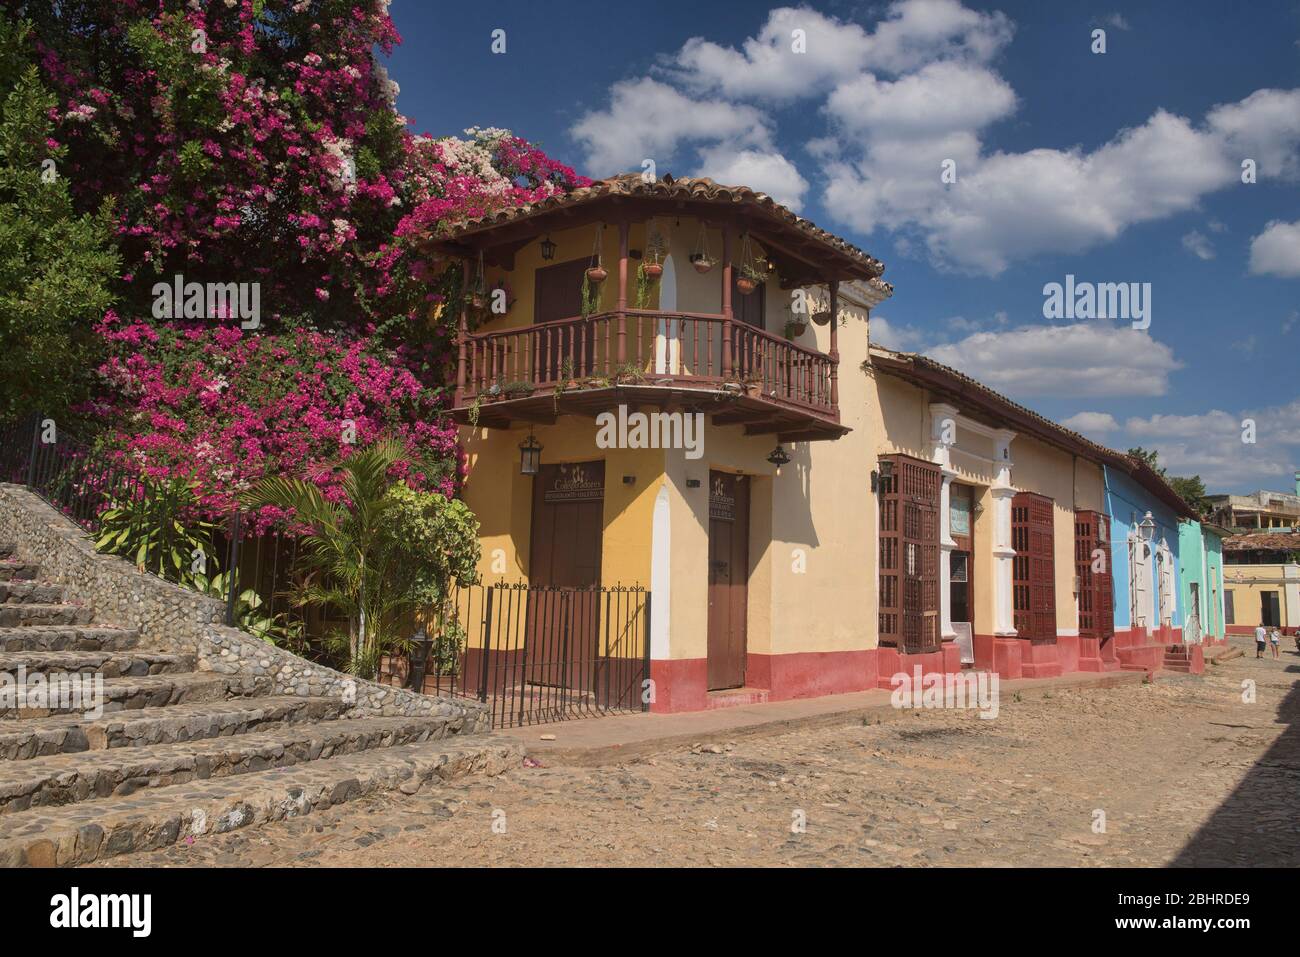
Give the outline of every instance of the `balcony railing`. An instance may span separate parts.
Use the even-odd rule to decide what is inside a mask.
[[[838,418],[834,359],[745,323],[718,315],[629,309],[626,313],[610,312],[467,336],[466,371],[462,397],[465,404],[487,395],[545,390],[575,382],[585,389],[617,384],[646,384],[717,390],[729,385],[743,393],[829,418]]]

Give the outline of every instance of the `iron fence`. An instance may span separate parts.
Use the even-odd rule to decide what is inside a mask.
[[[450,596],[447,620],[433,626],[435,635],[415,643],[409,655],[385,660],[382,679],[421,691],[475,698],[490,705],[494,727],[513,727],[648,709],[650,594],[641,586],[596,586],[581,588],[521,584],[462,585]]]

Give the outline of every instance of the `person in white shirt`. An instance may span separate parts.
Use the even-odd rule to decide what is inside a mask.
[[[1255,630],[1255,637],[1257,654],[1256,658],[1263,658],[1268,635],[1266,627],[1261,623]]]

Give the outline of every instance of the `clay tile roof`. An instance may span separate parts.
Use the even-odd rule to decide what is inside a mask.
[[[1234,535],[1224,540],[1223,545],[1224,551],[1239,552],[1259,550],[1266,551],[1283,551],[1300,550],[1300,532],[1276,532],[1272,533],[1250,533]]]
[[[699,201],[714,204],[744,205],[756,209],[770,220],[791,227],[855,260],[874,277],[881,276],[885,264],[849,242],[825,230],[774,201],[769,195],[743,186],[727,186],[704,177],[673,178],[669,173],[652,182],[646,182],[639,173],[626,173],[593,182],[590,186],[580,187],[566,194],[557,194],[535,203],[497,210],[450,225],[441,238],[451,239],[536,216],[558,209],[576,207],[613,196]]]
[[[1021,405],[965,374],[919,353],[903,353],[871,346],[872,357],[886,360],[885,371],[898,371],[890,368],[890,364],[908,366],[928,370],[965,387],[962,391],[972,398],[983,401],[987,411],[995,416],[1009,412],[1037,432],[1038,436],[1093,460],[1121,469],[1173,509],[1180,517],[1199,518],[1194,509],[1183,500],[1164,478],[1144,461],[1101,445],[1072,430]]]

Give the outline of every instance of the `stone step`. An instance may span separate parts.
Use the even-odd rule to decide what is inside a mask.
[[[232,736],[292,723],[326,721],[338,718],[348,710],[340,699],[323,697],[271,696],[248,698],[234,698],[109,713],[98,719],[88,719],[76,714],[0,722],[0,761],[20,761],[56,754],[151,746]]]
[[[171,674],[143,677],[125,677],[104,679],[102,706],[105,713],[224,699],[227,685],[224,677],[205,672]],[[0,719],[7,723],[46,717],[52,714],[85,714],[88,702],[71,700],[49,701],[46,708],[19,707],[0,698]],[[13,730],[0,723],[0,731]]]
[[[93,609],[87,606],[69,603],[32,603],[30,604],[8,604],[0,605],[0,627],[15,627],[36,624],[87,624],[93,619]]]
[[[33,581],[40,569],[34,562],[23,562],[17,559],[8,558],[0,560],[0,581]]]
[[[398,718],[357,718],[306,724],[292,724],[237,736],[154,746],[105,750],[0,764],[0,815],[16,813],[35,807],[58,806],[89,800],[126,796],[141,790],[250,773],[374,749],[413,744],[446,736],[447,719],[402,717]]]
[[[135,649],[118,651],[78,650],[28,650],[0,653],[0,674],[16,675],[21,667],[29,676],[38,674],[102,674],[105,679],[124,677],[141,677],[194,671],[197,659],[192,655]]]
[[[63,586],[51,583],[29,580],[25,581],[0,581],[0,604],[58,604],[64,601],[65,595]]]
[[[37,577],[39,566],[35,563],[13,558],[0,559],[0,581],[9,581],[32,580]]]
[[[88,651],[120,651],[138,647],[140,639],[138,630],[104,625],[29,625],[22,627],[0,628],[0,652],[81,650]]]
[[[474,773],[497,774],[523,760],[520,744],[478,735],[359,752],[282,768],[141,791],[125,796],[54,807],[40,807],[0,817],[0,866],[70,866],[134,851],[155,849],[185,840],[310,813],[376,792],[395,791],[413,795],[426,785]]]

